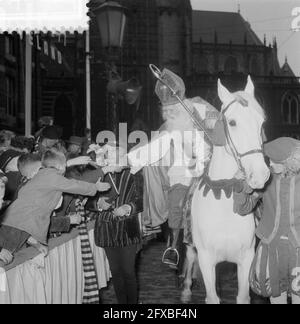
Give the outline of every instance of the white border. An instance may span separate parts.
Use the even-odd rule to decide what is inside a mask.
[[[11,32],[15,31],[20,33],[24,31],[29,34],[32,30],[36,32],[41,31],[45,32],[50,31],[56,33],[74,32],[75,31],[82,32],[88,29],[88,24],[89,18],[87,15],[88,9],[87,4],[88,0],[0,0],[0,32]]]

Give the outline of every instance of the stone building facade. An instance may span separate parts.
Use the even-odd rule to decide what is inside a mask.
[[[157,129],[162,122],[158,100],[154,93],[155,80],[149,69],[149,63],[155,64],[162,69],[166,67],[179,74],[186,83],[187,96],[201,96],[220,109],[220,103],[217,96],[217,81],[218,77],[232,92],[244,88],[248,74],[252,76],[256,89],[256,97],[265,109],[268,117],[266,131],[269,138],[285,135],[300,138],[300,86],[299,81],[286,60],[283,66],[279,65],[276,38],[270,44],[258,38],[248,23],[239,12],[193,11],[189,0],[122,0],[122,4],[128,8],[128,19],[123,46],[120,52],[108,51],[102,48],[99,30],[95,20],[91,20],[91,68],[92,130],[94,136],[100,130],[108,128],[112,118],[111,99],[107,91],[108,76],[112,66],[116,65],[115,69],[124,82],[135,77],[143,87],[141,100],[138,105],[128,105],[120,95],[117,99],[118,122],[127,122],[129,130],[136,127],[138,119],[139,128],[146,130]],[[69,34],[64,46],[57,36],[43,35],[62,52],[63,64],[58,65],[36,50],[33,56],[33,117],[34,125],[41,115],[53,115],[57,123],[66,129],[64,137],[74,134],[82,135],[85,127],[85,36]],[[0,127],[24,130],[24,41],[17,36],[0,35]]]
[[[300,138],[299,118],[300,100],[300,83],[286,60],[284,65],[280,66],[278,59],[278,52],[276,38],[270,44],[264,39],[259,39],[249,24],[239,12],[193,11],[189,0],[123,0],[124,5],[135,13],[128,20],[133,19],[129,25],[122,55],[122,61],[118,65],[125,73],[121,76],[125,79],[133,75],[141,79],[144,89],[144,104],[142,108],[142,115],[145,123],[153,129],[158,128],[161,122],[160,111],[157,100],[153,92],[155,81],[148,68],[148,63],[153,63],[162,68],[166,67],[179,74],[186,83],[188,96],[201,96],[220,109],[220,104],[217,94],[217,81],[218,77],[232,91],[240,90],[245,86],[247,77],[250,74],[255,84],[257,98],[266,111],[267,118],[266,127],[266,132],[269,139],[283,135]],[[131,46],[135,47],[135,58],[132,60],[132,50]]]

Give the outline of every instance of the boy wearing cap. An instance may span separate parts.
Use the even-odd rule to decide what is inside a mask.
[[[81,137],[75,136],[71,136],[68,142],[68,150],[67,148],[68,155],[68,159],[77,157],[81,154],[83,142],[83,138]]]
[[[298,197],[300,190],[300,141],[291,138],[283,137],[268,143],[264,144],[265,155],[270,159],[270,163],[272,174],[270,181],[265,189],[263,193],[246,197],[244,207],[246,206],[245,210],[240,209],[241,214],[247,214],[255,205],[258,200],[262,198],[263,206],[262,217],[256,230],[256,234],[261,241],[256,253],[250,272],[250,284],[253,291],[259,295],[266,297],[271,297],[271,303],[276,304],[286,304],[288,295],[292,295],[292,302],[296,304],[300,304],[300,291],[298,283],[299,279],[300,268],[300,200]]]
[[[41,155],[42,154],[49,149],[50,149],[55,146],[59,142],[60,138],[58,130],[56,126],[50,125],[52,126],[46,126],[42,131],[40,136],[38,140],[38,151]]]

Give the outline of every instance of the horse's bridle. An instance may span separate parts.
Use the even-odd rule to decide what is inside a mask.
[[[262,148],[250,150],[242,154],[238,152],[233,141],[229,131],[229,128],[227,120],[225,114],[234,103],[238,102],[242,104],[239,99],[236,98],[230,102],[222,111],[220,115],[220,119],[222,120],[224,127],[224,131],[226,139],[226,141],[235,160],[238,165],[239,169],[244,173],[245,173],[245,171],[241,161],[244,157],[251,155],[258,154],[263,154],[263,150]],[[244,106],[246,106],[245,103]]]
[[[227,120],[225,114],[232,105],[236,102],[238,102],[245,106],[249,105],[248,104],[245,99],[241,98],[236,98],[228,104],[222,111],[220,114],[220,120],[223,122],[226,141],[235,160],[238,165],[239,169],[245,174],[245,170],[242,164],[241,159],[249,155],[258,154],[263,154],[262,148],[248,151],[246,153],[240,154],[237,150],[230,134]],[[207,131],[204,126],[194,115],[189,108],[179,96],[176,90],[171,87],[166,80],[164,80],[162,72],[154,65],[150,63],[149,67],[155,77],[170,90],[173,96],[176,97],[179,102],[187,112],[192,120],[195,126],[198,130],[203,131],[207,140],[214,146],[214,143],[210,135]]]

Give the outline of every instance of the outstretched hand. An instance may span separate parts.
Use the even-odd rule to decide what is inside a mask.
[[[110,165],[103,167],[102,170],[104,174],[113,173],[111,174],[117,173],[121,173],[124,168],[122,167],[124,166],[114,165]]]
[[[111,189],[111,185],[108,183],[101,182],[101,177],[97,182],[96,184],[97,188],[97,190],[101,192],[105,192]]]
[[[82,165],[86,165],[91,164],[94,162],[89,156],[80,156],[75,158],[74,158],[67,161],[67,167]]]

